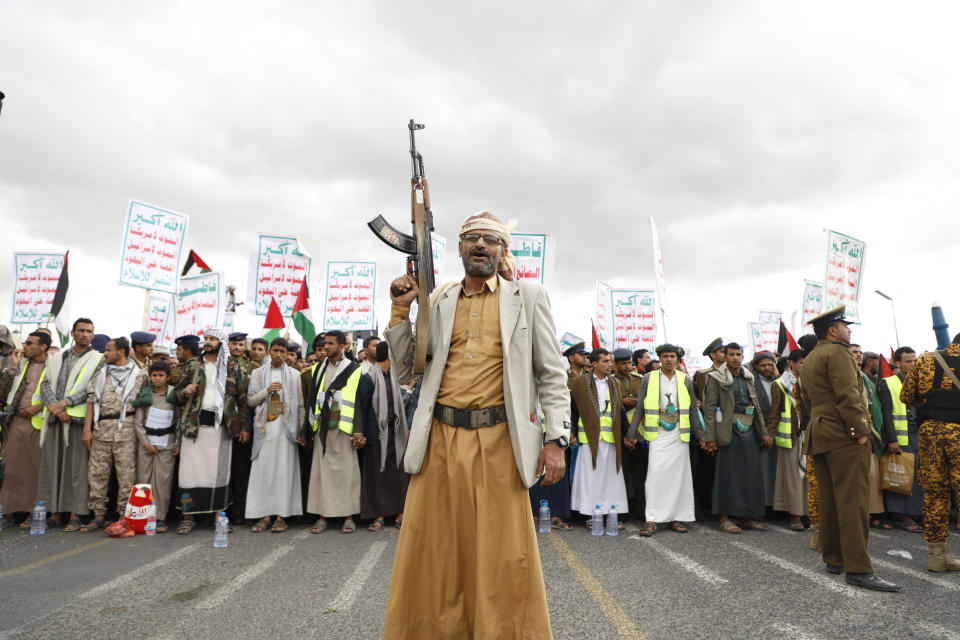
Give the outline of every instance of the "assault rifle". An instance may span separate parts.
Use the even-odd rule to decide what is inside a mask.
[[[406,264],[407,273],[417,281],[419,287],[414,366],[414,374],[423,374],[426,365],[427,331],[429,316],[429,297],[435,286],[432,243],[431,235],[434,229],[433,216],[430,206],[429,190],[423,167],[423,160],[415,145],[415,131],[424,129],[426,125],[416,123],[412,118],[408,124],[412,170],[411,208],[412,234],[403,233],[392,226],[380,215],[367,224],[374,234],[390,247],[407,255]],[[401,293],[391,288],[395,296]]]

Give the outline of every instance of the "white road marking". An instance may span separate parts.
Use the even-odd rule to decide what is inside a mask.
[[[682,567],[713,586],[720,586],[730,582],[713,571],[702,565],[685,555],[672,550],[651,538],[646,538],[644,544],[653,548],[659,553]],[[630,536],[631,540],[640,536]]]
[[[726,542],[761,559],[776,565],[785,570],[804,577],[821,586],[836,593],[852,597],[865,598],[874,595],[861,589],[852,587],[821,574],[763,551],[749,544],[736,540],[729,539],[729,533]]]
[[[382,555],[387,546],[387,541],[378,541],[373,543],[356,567],[350,577],[327,608],[340,611],[350,607],[369,577],[376,563]]]
[[[773,625],[773,629],[783,634],[782,638],[788,638],[792,640],[820,640],[818,636],[812,634],[797,626],[786,623],[778,623]]]
[[[925,571],[919,571],[890,561],[879,559],[872,559],[873,565],[900,572],[953,591],[960,590],[960,583],[940,577],[933,573]]]
[[[795,535],[800,532],[796,532],[778,525],[772,525],[768,524],[768,530],[776,531],[776,532],[789,535]]]
[[[220,605],[250,582],[272,566],[291,551],[293,550],[295,543],[307,537],[310,533],[310,529],[305,529],[292,538],[289,543],[275,549],[258,562],[248,568],[196,605],[196,609],[213,609]]]
[[[202,544],[198,542],[191,545],[184,547],[155,560],[135,570],[128,572],[79,595],[78,598],[83,599],[88,599],[97,597],[107,592],[130,583],[145,575],[151,574],[159,568],[172,562],[195,550]]]
[[[934,637],[941,638],[948,640],[960,640],[960,634],[937,624],[918,619],[913,621],[918,627],[926,633],[930,634]]]

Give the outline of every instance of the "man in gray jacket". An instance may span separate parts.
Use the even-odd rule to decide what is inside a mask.
[[[766,431],[754,383],[754,376],[742,367],[743,349],[737,342],[726,345],[726,362],[708,374],[704,391],[703,410],[705,426],[705,435],[701,445],[708,453],[716,453],[717,459],[713,498],[713,512],[720,516],[720,530],[729,533],[741,533],[743,528],[765,531],[766,527],[753,519],[764,514],[764,491],[760,460],[760,447],[772,447],[773,441]],[[732,521],[731,516],[739,521],[739,526]]]

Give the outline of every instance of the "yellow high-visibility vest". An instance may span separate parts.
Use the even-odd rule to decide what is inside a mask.
[[[30,362],[25,362],[18,377],[12,387],[8,395],[7,402],[8,405],[12,404],[16,393],[22,382]],[[45,377],[46,368],[44,367],[32,395],[31,406],[36,406],[42,404],[40,386]],[[38,413],[31,418],[31,425],[36,429],[40,431],[46,411],[38,412]]]
[[[78,374],[71,388],[64,397],[70,396],[78,392],[81,388],[85,389],[89,381],[88,371],[91,372],[96,369],[100,362],[104,358],[103,354],[96,354],[81,370]],[[81,418],[85,417],[87,409],[87,403],[85,398],[79,405],[66,407],[66,413],[73,418]]]
[[[644,417],[644,429],[643,436],[646,441],[655,441],[659,433],[660,411],[660,384],[661,370],[655,370],[649,378],[646,394],[643,401]],[[675,371],[678,393],[679,431],[681,441],[686,443],[690,441],[691,424],[690,420],[691,398],[685,384],[687,375],[680,371]]]
[[[611,395],[609,377],[608,378],[608,398],[604,406],[600,411],[600,440],[611,444],[615,444],[615,440],[613,430],[613,421],[612,417],[611,404],[609,399]],[[581,417],[578,421],[578,442],[585,445],[589,442],[582,419]]]
[[[901,446],[909,446],[907,406],[902,402],[900,398],[902,387],[902,382],[898,376],[894,375],[884,378],[890,392],[892,404],[892,415],[897,442]]]
[[[340,403],[339,418],[336,426],[347,435],[352,435],[354,431],[354,420],[356,411],[356,399],[363,368],[358,366],[349,377],[344,387],[340,390]],[[324,394],[320,391],[317,396],[317,401],[315,407],[315,417],[312,431],[316,432],[319,427],[319,423],[322,410],[322,399]],[[320,389],[324,389],[326,376],[329,371],[329,365],[320,382]]]
[[[780,389],[784,399],[783,409],[780,414],[775,439],[776,445],[788,449],[792,449],[792,401],[789,394],[786,392],[782,383],[779,379],[774,382]]]

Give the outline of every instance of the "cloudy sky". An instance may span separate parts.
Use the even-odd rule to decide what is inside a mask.
[[[93,317],[99,331],[116,336],[140,327],[143,291],[117,285],[123,217],[132,198],[191,215],[187,244],[245,293],[250,237],[258,231],[299,235],[314,258],[312,305],[318,318],[325,260],[377,260],[379,292],[402,267],[402,257],[371,236],[364,223],[381,212],[399,225],[410,215],[406,120],[412,117],[428,125],[418,141],[425,157],[438,233],[453,239],[464,216],[483,208],[519,221],[519,231],[550,233],[558,245],[551,291],[558,329],[588,337],[596,279],[627,287],[654,286],[648,214],[658,221],[669,293],[668,337],[698,352],[716,335],[747,341],[746,325],[762,309],[780,309],[787,321],[800,307],[804,279],[823,280],[827,227],[867,241],[860,325],[853,339],[876,351],[894,343],[890,305],[874,289],[894,297],[901,343],[931,347],[930,302],[937,299],[960,331],[960,295],[957,282],[960,120],[957,9],[953,3],[790,2],[379,3],[231,2],[83,2],[7,3],[0,14],[0,87],[7,95],[0,120],[0,275],[0,322],[10,320],[14,251],[71,251],[72,312]],[[236,326],[255,331],[263,319],[241,314]],[[387,321],[389,301],[377,303],[381,326]],[[456,255],[449,255],[445,273],[456,275]]]

